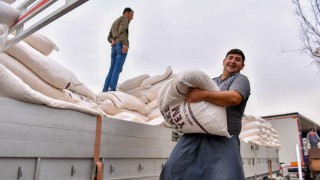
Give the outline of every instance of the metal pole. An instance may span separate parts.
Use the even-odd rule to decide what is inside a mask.
[[[299,179],[300,180],[302,180],[302,171],[301,167],[300,152],[300,148],[298,144],[296,144],[296,152],[298,165]]]

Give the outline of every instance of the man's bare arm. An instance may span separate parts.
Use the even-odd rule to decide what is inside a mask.
[[[243,99],[242,95],[238,92],[234,90],[222,91],[206,91],[198,89],[192,89],[186,96],[186,101],[192,103],[201,101],[205,101],[222,106],[233,106],[237,105],[241,103]]]

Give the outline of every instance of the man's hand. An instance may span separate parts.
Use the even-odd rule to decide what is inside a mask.
[[[113,47],[115,45],[115,41],[113,40],[112,39],[111,46]]]
[[[127,45],[123,45],[122,52],[123,54],[124,52],[124,54],[128,52],[128,46]]]
[[[203,90],[198,89],[194,88],[188,92],[186,96],[185,100],[190,103],[194,103],[205,100],[203,98]]]

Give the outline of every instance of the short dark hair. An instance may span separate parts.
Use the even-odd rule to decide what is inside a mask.
[[[131,9],[132,8],[126,7],[123,12],[124,15],[126,13],[124,12],[129,12],[129,13],[134,11]]]
[[[243,52],[239,49],[232,49],[226,54],[226,58],[229,54],[237,54],[241,56],[244,63],[245,59],[245,56]]]

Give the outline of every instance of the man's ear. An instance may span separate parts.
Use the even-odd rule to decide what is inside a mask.
[[[241,69],[242,71],[245,66],[244,62]]]

